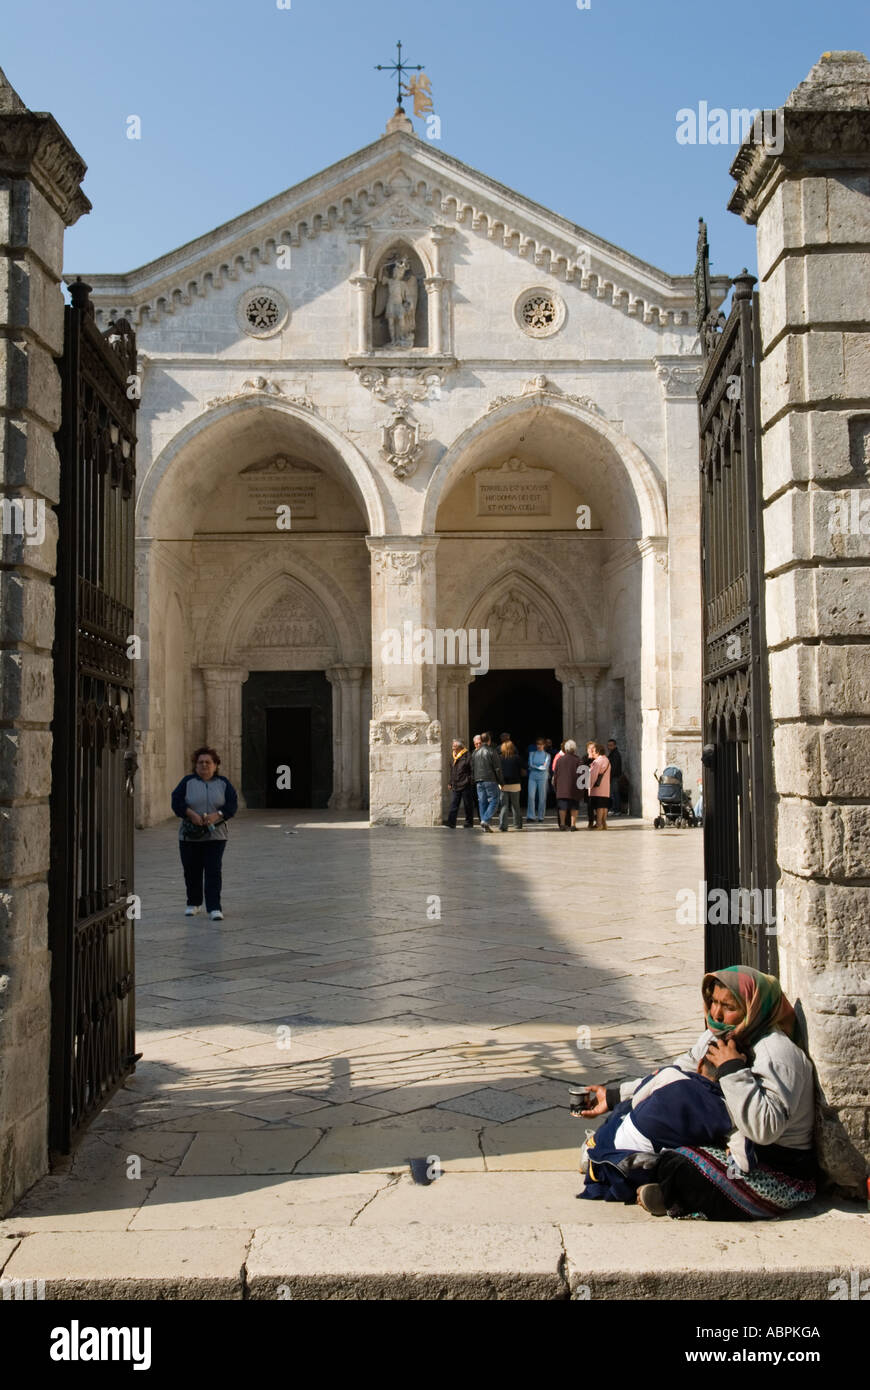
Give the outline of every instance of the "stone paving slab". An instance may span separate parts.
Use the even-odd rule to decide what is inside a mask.
[[[176,1231],[169,1242],[161,1232],[117,1232],[62,1234],[36,1233],[20,1243],[3,1270],[4,1279],[44,1279],[46,1299],[188,1299],[241,1300],[244,1295],[244,1271],[251,1231]]]
[[[330,1223],[349,1224],[391,1179],[384,1174],[356,1174],[303,1177],[229,1176],[199,1176],[159,1178],[143,1204],[130,1222],[129,1229],[137,1231],[153,1230],[178,1231],[207,1227],[245,1229],[261,1225],[317,1226]]]
[[[563,1251],[559,1230],[554,1226],[494,1226],[481,1230],[457,1224],[439,1227],[366,1230],[358,1229],[324,1228],[319,1231],[316,1245],[296,1231],[260,1230],[255,1233],[247,1263],[248,1285],[251,1299],[262,1300],[279,1296],[300,1299],[549,1299],[565,1297],[565,1281],[560,1269]]]

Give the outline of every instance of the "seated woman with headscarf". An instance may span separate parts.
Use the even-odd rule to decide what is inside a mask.
[[[701,982],[707,1027],[691,1051],[676,1060],[675,1066],[688,1071],[705,1059],[714,1067],[732,1128],[724,1143],[702,1143],[687,1137],[653,1157],[647,1155],[643,1182],[637,1190],[637,1202],[652,1215],[703,1217],[710,1220],[759,1219],[780,1215],[814,1196],[817,1167],[813,1143],[815,1108],[815,1077],[812,1062],[795,1040],[795,1014],[777,979],[743,965],[706,974]],[[584,1115],[605,1114],[615,1097],[600,1086],[594,1087],[598,1103]],[[621,1086],[619,1100],[632,1096],[640,1083],[628,1081]]]

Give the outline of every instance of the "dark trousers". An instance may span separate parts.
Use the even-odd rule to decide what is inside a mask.
[[[449,824],[455,827],[460,806],[464,806],[465,816],[465,825],[474,825],[475,803],[474,789],[470,785],[464,788],[452,790],[451,801],[447,818]]]
[[[187,905],[192,906],[201,906],[204,898],[207,912],[221,909],[222,868],[222,858],[227,843],[226,839],[202,842],[180,841],[179,846],[187,893]]]
[[[659,1185],[668,1208],[677,1208],[683,1215],[701,1211],[709,1220],[720,1221],[747,1220],[751,1218],[719,1191],[689,1159],[673,1151],[664,1151],[660,1156],[655,1172],[655,1180]]]

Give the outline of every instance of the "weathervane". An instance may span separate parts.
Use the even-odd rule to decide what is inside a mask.
[[[404,113],[402,73],[412,71],[423,72],[423,65],[408,65],[402,63],[402,44],[399,40],[397,43],[398,59],[396,63],[391,65],[376,65],[376,70],[381,71],[385,70],[395,72],[397,76],[397,110]],[[407,92],[414,96],[414,91],[410,87]]]

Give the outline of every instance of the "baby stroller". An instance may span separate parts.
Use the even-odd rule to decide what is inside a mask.
[[[654,774],[658,784],[658,799],[661,813],[654,820],[654,829],[660,829],[669,825],[677,828],[694,827],[698,822],[693,810],[689,793],[683,789],[683,773],[677,766],[667,766],[660,777],[657,770]]]

